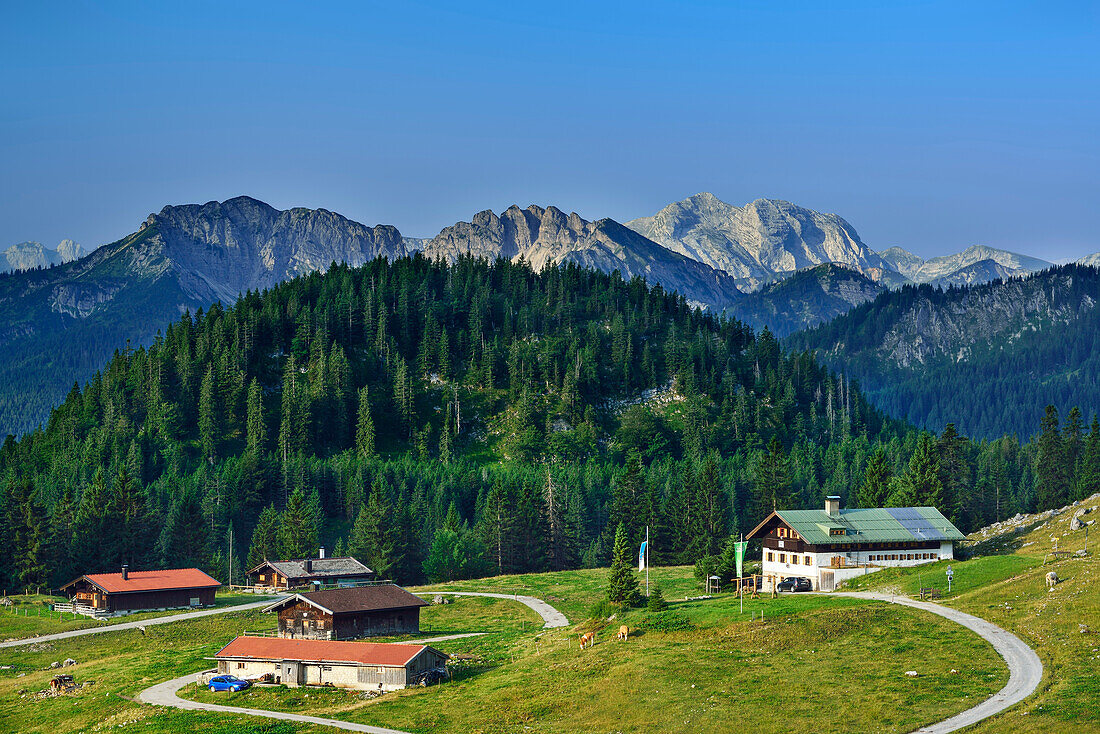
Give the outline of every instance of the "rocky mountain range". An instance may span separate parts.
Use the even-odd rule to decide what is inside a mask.
[[[608,272],[618,271],[625,278],[640,276],[669,290],[676,290],[691,301],[702,306],[722,308],[736,300],[741,295],[732,277],[701,262],[665,248],[608,217],[591,223],[574,212],[568,215],[553,206],[543,208],[532,204],[523,210],[514,205],[498,215],[488,210],[477,213],[470,222],[460,222],[443,230],[423,246],[423,254],[431,259],[442,258],[452,262],[463,254],[492,259],[499,257],[515,260],[523,259],[536,269],[567,262]]]
[[[840,216],[813,211],[782,200],[759,199],[740,207],[723,202],[712,194],[704,192],[667,206],[652,216],[628,221],[627,226],[667,248],[730,274],[743,289],[751,290],[805,268],[829,262],[841,263],[875,280],[884,276],[884,262],[873,250],[863,243],[855,229]]]
[[[86,380],[116,347],[144,344],[183,311],[209,307],[214,301],[232,302],[244,291],[264,289],[289,278],[326,269],[333,261],[358,266],[378,257],[392,259],[415,253],[453,261],[463,255],[524,260],[536,268],[565,262],[644,279],[683,294],[693,305],[728,312],[756,328],[767,326],[782,336],[827,321],[891,288],[916,280],[935,285],[969,285],[1023,275],[1050,263],[986,247],[974,247],[956,255],[925,260],[896,247],[876,254],[843,217],[808,210],[785,201],[760,199],[738,208],[704,192],[665,207],[656,214],[623,224],[608,218],[590,221],[552,206],[510,207],[503,212],[483,211],[429,239],[405,237],[392,225],[367,226],[325,209],[294,208],[282,211],[250,197],[164,208],[148,217],[133,234],[78,259],[80,246],[66,240],[58,250],[53,267],[0,274],[0,434],[25,431],[37,424],[75,380]],[[36,269],[53,263],[49,250],[34,242],[8,249],[21,265]]]
[[[49,248],[36,241],[30,241],[16,244],[9,247],[0,254],[0,272],[8,272],[29,270],[39,268],[46,268],[76,260],[84,254],[83,249],[79,244],[70,239],[63,239],[54,250]]]

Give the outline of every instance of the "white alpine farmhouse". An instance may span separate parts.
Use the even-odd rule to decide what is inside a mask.
[[[831,591],[844,581],[859,575],[894,566],[909,566],[953,558],[953,543],[966,537],[934,507],[840,509],[840,497],[828,496],[823,510],[776,510],[746,536],[746,540],[757,539],[762,542],[762,572],[766,589],[788,577],[804,577],[810,579],[815,590]]]

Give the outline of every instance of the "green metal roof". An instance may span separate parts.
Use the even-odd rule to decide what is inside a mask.
[[[958,540],[966,537],[934,507],[918,507],[914,508],[874,508],[841,510],[838,514],[831,515],[822,510],[778,510],[775,514],[810,544],[840,544]],[[844,528],[844,535],[830,535],[830,529]]]

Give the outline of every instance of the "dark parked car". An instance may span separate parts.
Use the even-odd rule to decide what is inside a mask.
[[[778,583],[777,590],[781,592],[786,591],[794,592],[807,591],[812,591],[812,583],[809,578],[801,577],[789,577]]]
[[[245,689],[251,686],[250,682],[231,675],[224,675],[211,678],[208,685],[211,692],[226,691],[237,692]]]

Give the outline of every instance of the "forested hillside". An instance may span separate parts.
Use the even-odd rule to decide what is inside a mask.
[[[1064,414],[1075,405],[1094,411],[1100,400],[1100,269],[1068,264],[1023,279],[999,280],[981,286],[940,289],[930,285],[910,286],[883,294],[831,322],[790,337],[790,346],[814,351],[822,361],[857,378],[871,400],[890,415],[906,418],[919,426],[934,429],[952,421],[969,436],[990,438],[1012,432],[1025,438],[1037,432],[1045,405],[1053,404]]]
[[[635,541],[649,524],[655,562],[691,562],[719,552],[730,534],[748,529],[775,506],[820,506],[824,494],[841,494],[848,504],[938,505],[965,529],[1082,492],[1080,467],[1100,466],[1100,440],[1096,428],[1075,455],[1055,426],[1045,454],[1009,438],[976,445],[948,427],[938,438],[883,416],[846,378],[828,372],[805,353],[786,353],[772,336],[691,308],[682,297],[645,284],[568,265],[535,272],[526,264],[461,258],[452,265],[416,256],[309,275],[178,320],[149,347],[117,354],[86,386],[75,386],[44,428],[1,448],[0,572],[6,585],[57,583],[81,572],[156,565],[204,567],[223,579],[260,559],[312,555],[320,542],[336,553],[351,552],[384,575],[405,582],[603,564],[609,559],[613,529],[622,521]],[[1042,487],[1036,480],[1036,455],[1058,470]]]
[[[826,322],[877,296],[885,288],[858,272],[834,263],[827,263],[799,271],[782,280],[764,286],[761,290],[747,294],[726,310],[726,314],[759,328],[766,327],[781,338],[800,330]]]

